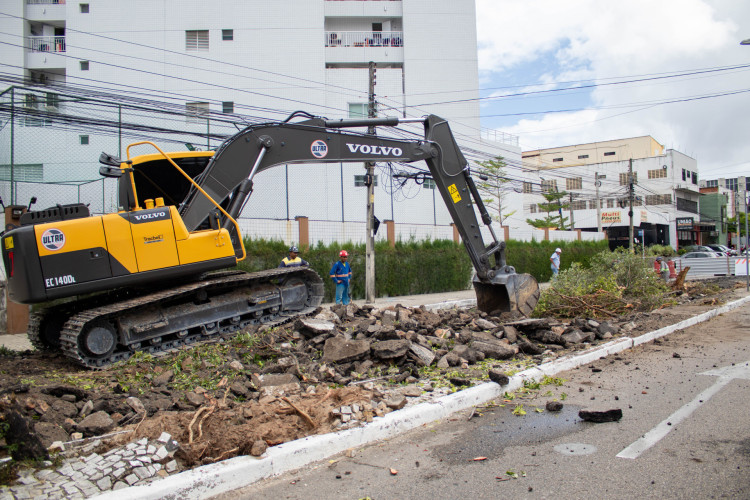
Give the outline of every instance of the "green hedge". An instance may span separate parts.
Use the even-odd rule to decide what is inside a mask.
[[[450,240],[427,240],[419,241],[397,242],[395,248],[391,248],[387,242],[377,242],[375,249],[376,296],[383,297],[445,292],[470,288],[473,269],[463,244],[457,244]],[[511,240],[507,243],[507,263],[515,267],[518,273],[531,273],[538,281],[548,281],[551,276],[549,258],[558,245],[562,250],[561,268],[566,269],[575,261],[587,266],[592,256],[608,248],[607,242],[522,242]],[[365,245],[349,243],[324,245],[320,242],[317,246],[301,250],[300,257],[309,262],[311,267],[323,277],[326,293],[324,302],[332,302],[335,294],[332,281],[328,278],[329,272],[341,249],[346,249],[350,255],[349,260],[353,274],[351,286],[352,298],[361,299],[365,297]],[[288,253],[288,245],[278,240],[253,240],[245,238],[247,257],[238,267],[251,272],[276,267]]]

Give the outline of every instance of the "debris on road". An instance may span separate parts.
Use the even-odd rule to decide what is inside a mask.
[[[578,415],[582,420],[597,423],[612,422],[621,420],[623,415],[621,409],[611,409],[603,411],[595,410],[581,410]]]

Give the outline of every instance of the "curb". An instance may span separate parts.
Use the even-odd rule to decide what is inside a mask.
[[[499,397],[505,392],[522,388],[525,381],[533,381],[578,367],[705,321],[750,302],[749,296],[669,326],[634,338],[623,337],[587,350],[557,359],[523,371],[511,377],[507,385],[501,386],[493,382],[488,382],[424,403],[390,413],[364,426],[334,433],[310,436],[269,448],[263,458],[242,456],[190,470],[147,485],[125,488],[93,497],[100,500],[163,499],[199,499],[232,491],[252,484],[257,481],[303,467],[351,448],[390,438],[457,412]],[[454,304],[468,302],[464,300],[431,305],[426,308],[451,307],[463,307]]]

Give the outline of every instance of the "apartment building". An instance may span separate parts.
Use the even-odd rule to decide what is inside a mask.
[[[536,179],[524,183],[524,212],[530,220],[543,219],[553,214],[546,213],[547,202],[543,195],[557,191],[567,193],[561,200],[564,206],[558,215],[564,218],[566,227],[590,231],[606,230],[612,248],[619,246],[627,246],[629,242],[631,179],[632,183],[634,238],[648,245],[655,244],[670,245],[675,248],[707,241],[715,226],[702,220],[699,208],[699,186],[697,162],[679,151],[667,149],[651,136],[639,137],[522,152],[524,164],[533,168]]]
[[[211,135],[227,135],[236,130],[230,123],[216,125],[215,116],[246,122],[282,120],[297,109],[334,119],[364,116],[367,111],[370,61],[377,65],[375,90],[378,116],[417,117],[431,113],[447,118],[471,162],[497,156],[520,162],[517,137],[482,134],[479,116],[475,1],[471,0],[223,0],[215,2],[184,0],[4,0],[0,20],[0,40],[6,43],[0,57],[4,72],[23,78],[38,89],[58,84],[170,103],[188,113],[179,126],[189,133],[204,133],[208,138],[201,148],[215,148],[221,141]],[[363,220],[365,216],[363,165],[291,165],[261,173],[256,179],[256,189],[246,211],[273,218],[301,215],[319,219]],[[79,129],[73,124],[51,126],[43,120],[27,120],[14,127],[15,179],[55,182],[96,178],[99,151],[124,154],[128,143],[145,137]],[[451,220],[430,182],[394,190],[389,168],[377,171],[376,217],[403,222],[447,224]],[[80,103],[61,100],[57,90],[46,92],[14,92],[14,105],[62,113]],[[184,150],[186,139],[155,136],[156,144],[169,150]],[[9,153],[0,151],[0,176],[8,181]],[[277,194],[284,188],[296,202],[293,208],[283,207]],[[38,201],[41,206],[56,203],[52,197]],[[8,140],[7,131],[0,131],[2,141]]]

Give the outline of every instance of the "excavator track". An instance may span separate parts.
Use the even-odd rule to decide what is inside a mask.
[[[133,353],[141,351],[156,355],[189,347],[202,342],[218,340],[250,326],[260,324],[273,326],[285,323],[314,311],[322,302],[324,290],[322,280],[316,272],[308,268],[297,267],[272,269],[253,273],[238,271],[212,273],[204,276],[198,281],[104,304],[92,301],[87,308],[79,309],[67,315],[59,336],[59,349],[68,357],[87,368],[104,369],[116,362],[128,359]],[[29,325],[29,337],[34,345],[47,350],[56,347],[40,333],[40,325],[48,315],[62,312],[53,307],[35,314]]]

